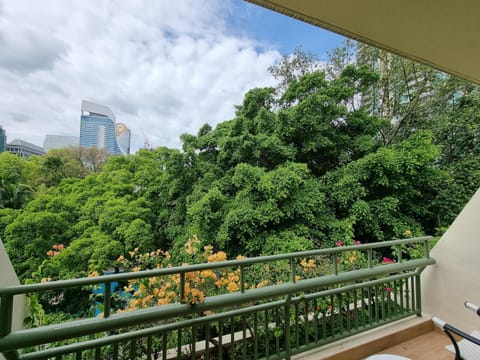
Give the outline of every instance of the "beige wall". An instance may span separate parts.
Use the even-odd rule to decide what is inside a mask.
[[[464,302],[468,300],[480,306],[480,188],[465,207],[431,252],[432,257],[437,260],[437,264],[426,269],[422,275],[422,294],[423,312],[430,315],[435,316],[465,331],[470,332],[475,329],[480,330],[480,317],[463,306]]]
[[[1,240],[0,241],[0,287],[3,287],[13,285],[18,285],[19,281],[8,256]],[[23,324],[23,320],[25,317],[25,296],[14,296],[14,304],[13,327],[15,329],[21,329]]]

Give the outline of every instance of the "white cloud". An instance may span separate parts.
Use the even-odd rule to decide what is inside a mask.
[[[205,121],[213,125],[234,117],[234,104],[240,104],[246,91],[254,87],[272,85],[273,81],[266,69],[281,56],[274,50],[257,50],[262,47],[252,39],[230,35],[225,20],[229,7],[223,0],[144,1],[84,0],[71,1],[55,0],[30,1],[26,0],[6,0],[0,5],[0,123],[6,129],[9,142],[17,137],[41,145],[46,134],[79,135],[80,100],[85,99],[108,105],[116,114],[118,121],[123,122],[132,129],[134,151],[143,145],[143,131],[154,146],[180,147],[179,136],[183,132],[195,133]]]

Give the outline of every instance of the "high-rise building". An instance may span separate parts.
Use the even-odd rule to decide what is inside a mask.
[[[45,150],[41,147],[20,139],[16,139],[11,142],[7,144],[7,149],[10,153],[15,154],[21,157],[27,158],[32,155],[36,155],[40,156],[45,154]]]
[[[6,151],[7,143],[6,131],[4,130],[2,126],[0,126],[0,152],[2,152]]]
[[[78,146],[79,144],[79,137],[75,136],[52,135],[46,135],[43,146],[44,150],[48,152],[49,150],[54,149],[59,149],[66,148],[72,146]]]
[[[104,149],[110,154],[128,154],[130,150],[130,130],[124,124],[116,123],[116,118],[111,109],[106,106],[83,100],[81,104],[80,140],[80,146],[89,148],[94,147],[100,149]]]
[[[402,120],[405,116],[410,116],[413,110],[419,112],[423,110],[428,99],[433,98],[432,85],[438,78],[438,72],[424,65],[419,64],[383,50],[372,47],[368,45],[359,43],[357,51],[357,64],[367,66],[379,75],[379,80],[362,94],[361,101],[361,105],[372,114],[389,120],[395,124]]]

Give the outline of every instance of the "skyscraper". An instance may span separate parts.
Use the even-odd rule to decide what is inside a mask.
[[[104,149],[110,154],[128,154],[130,147],[130,130],[123,124],[116,124],[116,118],[111,109],[106,106],[83,100],[81,104],[80,140],[80,146],[89,148],[94,147],[100,149]],[[117,133],[121,140],[121,147],[117,139]]]
[[[6,151],[7,142],[6,131],[2,128],[4,127],[0,126],[0,152],[2,152]]]

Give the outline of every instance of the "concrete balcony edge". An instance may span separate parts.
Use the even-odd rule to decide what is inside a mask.
[[[422,317],[414,316],[361,333],[332,343],[310,351],[292,357],[292,359],[299,360],[349,360],[362,359],[368,356],[382,351],[388,348],[434,330],[433,324],[431,320],[431,316],[424,314]]]

